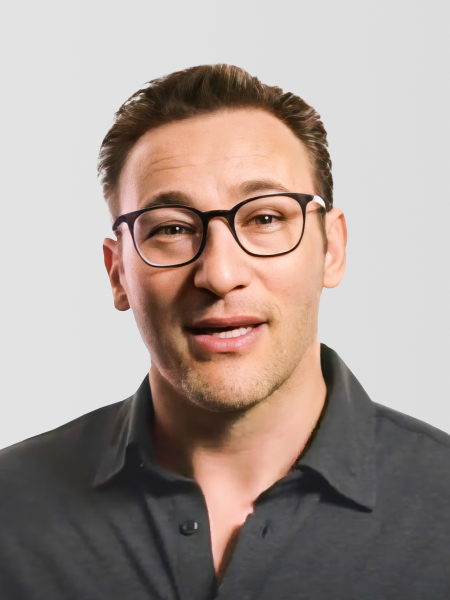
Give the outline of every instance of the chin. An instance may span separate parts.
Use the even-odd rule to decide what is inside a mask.
[[[242,374],[240,369],[225,369],[221,372],[213,375],[201,373],[191,367],[180,379],[178,389],[192,402],[198,406],[211,411],[222,412],[245,411],[263,401],[282,385],[291,374],[283,370],[264,369],[259,368],[257,372],[250,376],[248,368]]]

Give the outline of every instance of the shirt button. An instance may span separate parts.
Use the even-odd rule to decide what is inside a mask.
[[[180,533],[187,536],[197,532],[199,526],[197,522],[194,520],[190,519],[179,525]]]

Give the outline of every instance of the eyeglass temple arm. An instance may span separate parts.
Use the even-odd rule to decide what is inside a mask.
[[[120,215],[116,220],[113,225],[112,227],[112,231],[116,231],[122,223],[126,222],[126,215]]]
[[[326,209],[326,204],[324,200],[321,196],[317,195],[314,195],[312,201],[317,203],[325,209]]]

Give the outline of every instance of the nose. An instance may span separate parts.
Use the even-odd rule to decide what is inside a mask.
[[[251,272],[249,261],[252,257],[246,254],[236,241],[233,236],[227,223],[223,219],[215,218],[209,222],[206,245],[202,253],[195,263],[196,267],[194,281],[195,287],[206,289],[221,298],[231,291],[248,286],[251,280]]]

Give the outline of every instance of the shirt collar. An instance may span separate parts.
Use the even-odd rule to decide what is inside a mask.
[[[327,397],[323,416],[310,446],[298,463],[299,470],[305,467],[312,469],[324,477],[337,492],[369,509],[373,509],[376,502],[375,407],[358,381],[337,354],[325,345],[321,343],[321,363],[323,375],[327,386]],[[143,456],[149,457],[151,463],[154,459],[154,450],[149,433],[153,416],[153,406],[148,376],[146,376],[136,393],[121,404],[112,427],[108,445],[104,452],[92,485],[98,486],[110,480],[122,470],[125,464],[127,448],[134,444],[138,445]]]
[[[311,468],[323,476],[334,489],[348,498],[372,510],[376,503],[376,470],[375,431],[376,411],[375,406],[358,381],[335,351],[321,343],[321,361],[322,371],[327,387],[327,398],[323,418],[309,449],[299,462],[299,468],[303,466]]]
[[[120,472],[125,465],[127,449],[133,445],[137,445],[145,456],[154,456],[150,433],[153,416],[153,407],[148,374],[134,395],[124,401],[114,419],[107,445],[103,454],[93,482],[94,487],[104,484]]]

